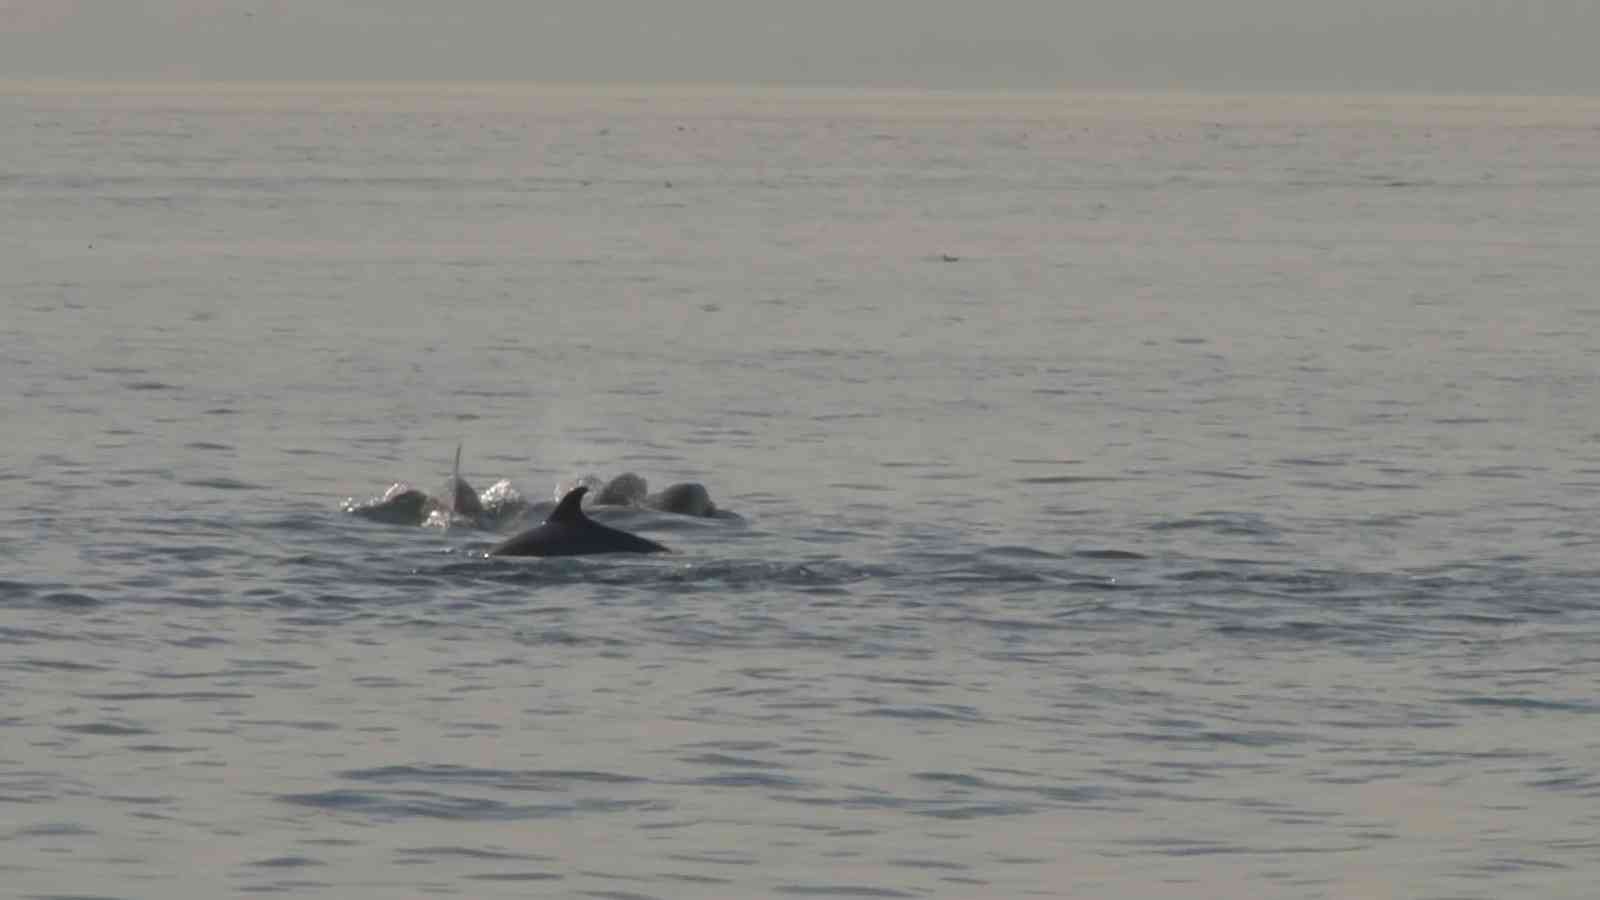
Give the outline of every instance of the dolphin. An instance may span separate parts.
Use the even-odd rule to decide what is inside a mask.
[[[643,505],[661,511],[691,516],[710,517],[716,516],[717,508],[703,485],[695,482],[686,482],[671,485],[659,493],[647,495],[643,500]]]
[[[485,511],[478,493],[465,479],[455,474],[445,488],[447,498],[439,503],[444,507],[442,511],[448,513],[453,519],[458,517],[468,521],[476,521],[484,515]]]
[[[592,503],[600,505],[638,506],[645,498],[648,492],[646,480],[631,471],[617,476],[605,484],[592,499]]]
[[[456,523],[479,526],[492,522],[477,491],[460,474],[461,444],[457,445],[451,476],[444,487],[443,496],[434,497],[405,483],[395,483],[379,498],[363,502],[348,497],[341,506],[345,511],[362,518],[389,524],[449,526]],[[507,492],[514,493],[507,482],[496,497],[503,505]],[[499,483],[491,491],[502,487]]]
[[[597,523],[588,517],[581,508],[582,497],[589,489],[587,485],[579,485],[565,495],[554,510],[542,524],[509,538],[489,550],[488,556],[567,556],[622,552],[641,553],[668,552],[668,548],[647,539]]]
[[[427,494],[404,483],[395,483],[379,498],[367,501],[358,501],[353,498],[347,498],[342,505],[345,512],[362,518],[387,524],[420,525],[427,519],[433,502]]]
[[[460,474],[461,469],[460,465],[462,446],[459,442],[455,451],[451,476],[446,486],[446,493],[449,498],[446,511],[448,518],[452,519],[458,515],[471,520],[476,520],[482,516],[484,511],[477,493],[472,487]]]

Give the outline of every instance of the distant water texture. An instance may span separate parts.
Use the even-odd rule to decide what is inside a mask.
[[[1600,100],[878,94],[627,88],[8,85],[0,95],[0,697],[0,892],[20,898],[411,897],[752,898],[1593,898],[1600,858]],[[461,442],[463,475],[481,489],[504,477],[536,501],[584,474],[702,482],[734,519],[639,513],[617,521],[675,550],[664,557],[486,560],[494,532],[373,524],[339,510],[400,480],[437,492]]]

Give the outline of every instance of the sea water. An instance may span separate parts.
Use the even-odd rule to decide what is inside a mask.
[[[968,95],[515,86],[8,85],[0,99],[0,860],[2,892],[15,897],[858,897],[1419,898],[1592,897],[1600,870],[1600,294],[1600,100],[1479,98]],[[502,477],[536,500],[584,474],[701,482],[735,519],[636,516],[628,527],[674,549],[667,557],[485,560],[497,533],[375,525],[339,511],[401,479],[437,491],[461,442],[463,475],[481,488]]]

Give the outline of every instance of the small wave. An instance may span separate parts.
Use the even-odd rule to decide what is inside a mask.
[[[185,480],[179,483],[185,486],[219,490],[241,491],[262,490],[262,486],[239,480],[224,477],[220,478]]]
[[[327,865],[324,861],[302,856],[283,856],[268,858],[244,863],[245,866],[263,868],[300,868]]]
[[[400,855],[406,857],[451,858],[456,857],[475,860],[494,861],[537,862],[551,861],[553,857],[536,854],[515,853],[479,848],[446,845],[411,848],[402,848],[396,851]]]
[[[942,705],[940,706],[884,706],[862,711],[856,715],[932,721],[949,720],[976,723],[987,721],[974,707]]]
[[[754,772],[734,772],[713,775],[691,780],[686,783],[692,786],[713,787],[752,787],[779,790],[791,790],[808,787],[809,783],[792,777],[770,773]]]
[[[927,678],[919,678],[904,676],[865,674],[856,677],[869,683],[876,684],[895,685],[919,688],[928,688],[949,687],[954,683],[946,680]]]
[[[1600,705],[1585,702],[1544,700],[1533,698],[1505,697],[1472,697],[1455,699],[1450,702],[1460,705],[1483,707],[1491,707],[1535,711],[1562,712],[1590,714],[1600,713]]]
[[[1221,512],[1200,514],[1193,516],[1156,522],[1148,527],[1153,531],[1203,530],[1230,536],[1257,536],[1276,535],[1279,531],[1262,516],[1250,513]]]
[[[1305,737],[1294,733],[1261,730],[1232,732],[1212,729],[1198,731],[1145,733],[1129,732],[1123,736],[1140,743],[1209,744],[1234,745],[1255,748],[1269,747],[1302,742]]]
[[[681,758],[682,762],[701,765],[728,766],[743,768],[783,768],[782,764],[774,762],[746,757],[742,757],[719,753],[707,753],[694,756]],[[773,745],[762,745],[768,749]]]
[[[1527,472],[1534,471],[1526,467],[1516,466],[1487,466],[1470,470],[1466,473],[1467,477],[1493,479],[1519,479],[1527,477]]]
[[[1215,629],[1217,634],[1232,638],[1250,639],[1255,638],[1288,641],[1302,641],[1318,643],[1365,643],[1373,640],[1374,634],[1370,627],[1350,627],[1321,622],[1292,621],[1280,623],[1265,624],[1226,623],[1217,625]]]
[[[60,730],[76,734],[100,736],[135,736],[152,734],[152,730],[137,726],[120,724],[112,722],[102,722],[79,725],[68,725],[56,726]]]
[[[280,795],[277,799],[281,802],[333,812],[362,813],[379,819],[417,818],[453,821],[509,821],[547,817],[570,812],[572,807],[561,805],[516,805],[489,799],[452,796],[429,791],[371,792],[348,790],[333,790],[322,792]]]
[[[112,671],[108,667],[92,664],[66,660],[20,659],[2,664],[6,668],[27,671],[92,672],[101,672]],[[41,632],[30,633],[38,636],[25,641],[15,641],[15,643],[31,643],[36,640],[54,637]],[[0,642],[4,642],[7,630],[0,628]]]
[[[1278,460],[1279,464],[1301,467],[1341,467],[1346,465],[1346,461],[1341,459],[1327,459],[1308,457],[1285,457]]]
[[[993,789],[995,785],[979,777],[960,773],[934,772],[912,772],[912,777],[922,780],[964,788],[976,788]]]
[[[952,861],[927,858],[898,858],[886,860],[888,865],[919,869],[939,869],[953,871],[969,871],[973,867],[967,864]]]
[[[571,557],[530,560],[494,558],[447,564],[437,569],[438,574],[463,575],[514,585],[562,585],[578,583],[683,589],[784,587],[806,589],[824,589],[856,583],[882,574],[862,567],[831,560],[809,562],[717,561],[673,562],[668,558],[625,559],[615,555],[600,559],[592,557]]]
[[[527,646],[599,647],[613,649],[625,647],[629,644],[625,641],[610,637],[579,634],[568,630],[556,628],[536,631],[529,629],[518,630],[511,636],[517,643]]]
[[[1033,547],[1020,545],[1002,545],[988,548],[985,552],[998,556],[1022,559],[1055,560],[1064,559],[1061,555]]]
[[[250,693],[219,691],[164,692],[141,691],[137,692],[84,692],[76,695],[84,699],[126,702],[144,700],[169,700],[183,702],[233,700],[251,699],[254,695]]]
[[[414,781],[465,784],[483,784],[510,790],[551,790],[566,782],[621,785],[647,782],[646,778],[594,770],[530,770],[526,771],[486,769],[449,765],[397,765],[368,769],[350,770],[340,773],[340,777],[357,781],[382,782],[403,782]]]
[[[96,830],[86,826],[70,822],[56,822],[21,828],[16,832],[16,836],[45,837],[66,837],[89,836],[99,834]]]
[[[1075,551],[1072,555],[1077,558],[1118,561],[1130,561],[1147,560],[1151,557],[1135,551],[1112,549],[1094,549],[1088,550]]]
[[[889,486],[880,484],[861,482],[832,482],[827,485],[827,487],[853,491],[883,492],[888,493],[894,490]]]
[[[0,600],[11,600],[24,598],[38,591],[42,587],[26,582],[0,579]]]
[[[803,896],[887,898],[915,898],[923,895],[902,890],[861,885],[831,885],[793,884],[779,886],[774,889],[776,893],[788,895]]]
[[[1033,814],[1039,809],[1035,805],[1022,803],[982,803],[943,807],[937,807],[914,811],[915,815],[948,820],[967,820],[983,818],[1004,817]]]
[[[1253,473],[1236,471],[1207,469],[1194,469],[1189,472],[1197,476],[1237,480],[1262,480],[1268,476]]]
[[[87,594],[72,592],[55,592],[41,596],[38,600],[39,604],[62,609],[89,609],[102,606],[106,602]]]

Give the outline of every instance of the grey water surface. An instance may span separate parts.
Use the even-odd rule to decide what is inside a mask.
[[[1592,898],[1600,848],[1600,100],[878,94],[605,89],[9,86],[0,103],[0,894],[31,898],[701,897]],[[666,557],[485,560],[494,533],[383,526],[338,511],[398,480],[442,486],[457,443],[475,485],[505,478],[541,501],[565,478],[636,471],[656,485],[698,480],[740,520],[638,515],[627,526],[675,549]]]

